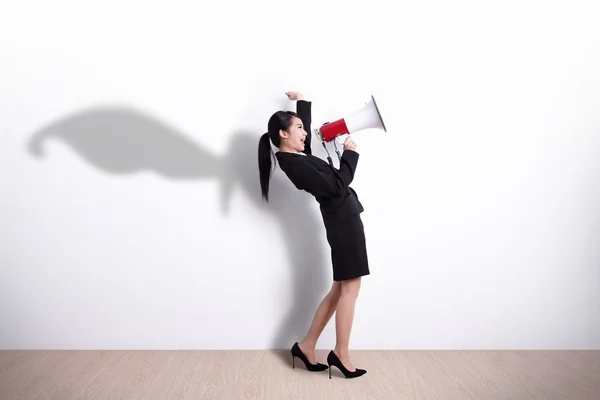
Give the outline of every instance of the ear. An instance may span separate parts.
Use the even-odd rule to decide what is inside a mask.
[[[283,138],[288,138],[289,135],[288,132],[284,131],[285,130],[280,130],[279,133],[280,137]]]

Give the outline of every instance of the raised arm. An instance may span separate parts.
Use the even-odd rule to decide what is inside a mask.
[[[307,133],[307,136],[305,140],[305,147],[303,152],[306,154],[312,154],[312,147],[311,149],[312,141],[312,137],[311,124],[312,120],[311,111],[311,102],[304,100],[298,100],[296,104],[297,109],[297,113],[302,121],[304,129]]]
[[[304,95],[299,92],[289,91],[285,93],[290,100],[296,101],[296,111],[300,118],[302,122],[304,130],[307,132],[307,136],[305,140],[305,148],[303,153],[308,154],[312,154],[312,140],[311,124],[312,120],[311,111],[311,102],[304,99]]]

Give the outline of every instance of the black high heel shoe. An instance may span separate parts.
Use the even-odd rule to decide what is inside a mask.
[[[327,360],[329,367],[329,379],[331,379],[331,366],[335,366],[343,373],[346,378],[355,378],[364,375],[367,371],[363,369],[356,368],[355,371],[350,371],[343,365],[341,361],[333,351],[330,351],[329,356],[328,354]]]
[[[297,341],[291,349],[293,369],[295,365],[294,361],[296,356],[301,359],[304,363],[308,371],[317,372],[323,371],[329,368],[327,365],[319,363],[315,364],[311,364],[305,355],[301,350]]]

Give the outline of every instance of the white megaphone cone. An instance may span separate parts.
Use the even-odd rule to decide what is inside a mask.
[[[344,118],[328,123],[323,124],[320,128],[315,129],[316,135],[324,142],[330,142],[337,138],[339,142],[345,136],[366,129],[381,129],[387,132],[384,122],[373,96],[372,95],[370,100],[365,107]]]

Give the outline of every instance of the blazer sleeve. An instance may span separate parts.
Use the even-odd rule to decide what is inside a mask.
[[[338,197],[342,195],[353,180],[359,156],[358,152],[347,150],[343,152],[340,162],[340,167],[338,173],[326,173],[321,171],[308,162],[305,161],[296,163],[289,168],[288,176],[298,189],[304,190],[315,196]]]
[[[305,148],[302,152],[308,155],[312,154],[312,134],[311,125],[312,121],[311,108],[311,102],[304,100],[298,100],[296,103],[296,111],[302,121],[304,129],[307,133],[307,136],[305,140]]]

